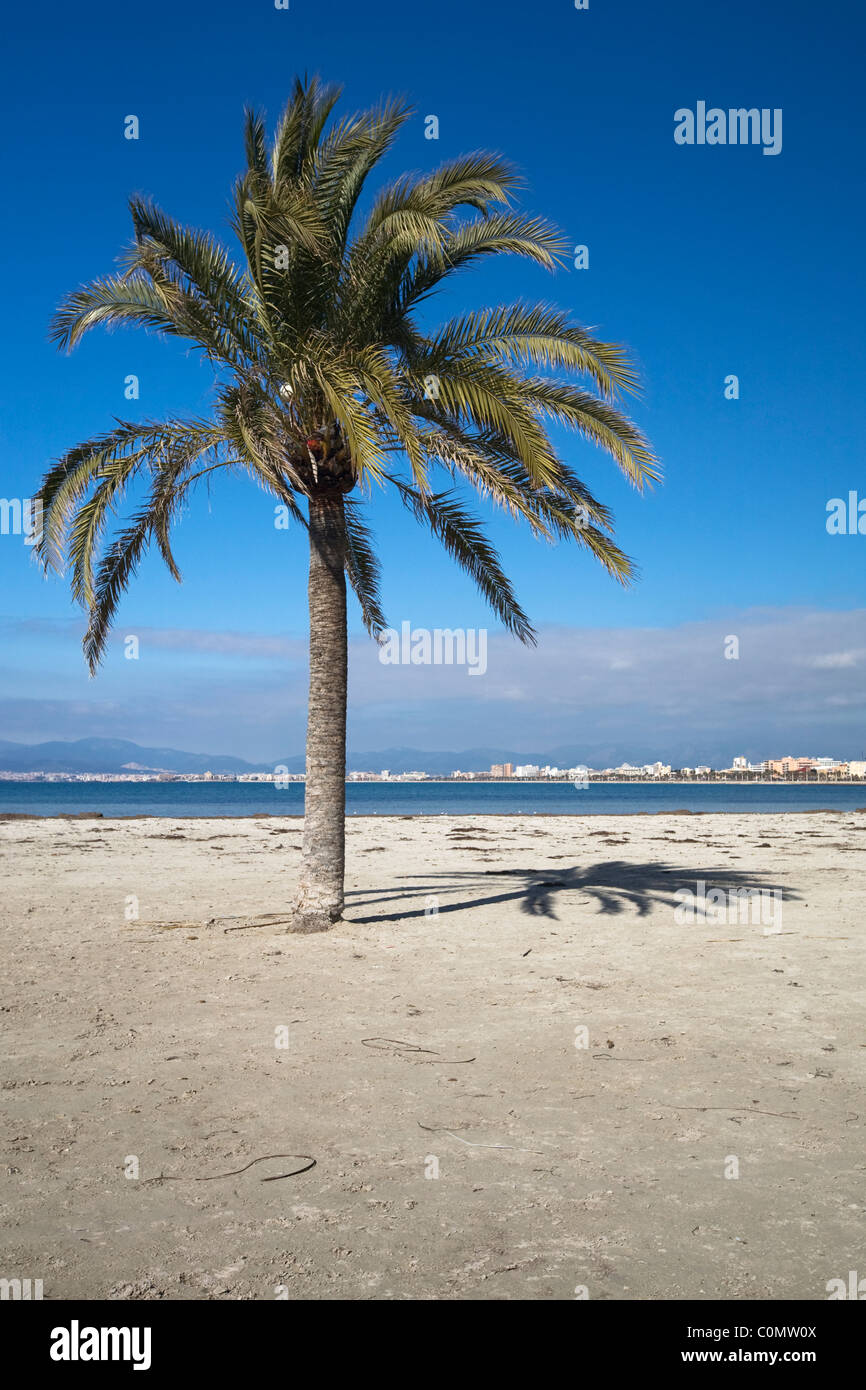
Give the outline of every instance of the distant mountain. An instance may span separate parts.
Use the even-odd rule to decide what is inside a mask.
[[[270,763],[252,763],[230,756],[189,753],[174,749],[142,747],[131,741],[99,738],[87,738],[75,741],[57,741],[29,744],[0,741],[0,771],[14,772],[85,773],[121,774],[125,772],[226,773],[272,772],[276,766],[283,766],[291,773],[304,772],[304,754],[298,754]],[[550,764],[572,768],[586,760],[586,754],[573,746],[538,752],[516,752],[512,749],[491,747],[457,751],[433,752],[410,748],[392,748],[367,752],[348,752],[348,771],[426,772],[433,775],[449,774],[456,769],[464,771],[488,771],[491,764],[504,762]]]
[[[159,772],[163,771],[195,773],[209,771],[227,773],[267,770],[234,757],[188,753],[172,749],[143,747],[126,740],[88,738],[72,742],[56,741],[29,745],[0,740],[0,771],[70,773],[88,773]]]

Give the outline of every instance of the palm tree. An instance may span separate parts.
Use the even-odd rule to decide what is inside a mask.
[[[512,254],[553,269],[565,248],[554,227],[513,207],[518,175],[499,155],[478,152],[447,162],[432,173],[402,176],[379,191],[363,217],[357,209],[368,178],[411,113],[402,101],[390,100],[367,112],[331,120],[340,91],[315,79],[297,82],[269,149],[262,116],[246,111],[246,168],[234,186],[232,224],[243,256],[239,266],[209,233],[182,227],[145,199],[130,200],[134,237],[118,272],[98,279],[66,297],[54,316],[53,339],[69,350],[95,325],[131,324],[197,344],[215,371],[215,403],[210,417],[127,422],[70,450],[42,479],[43,567],[70,574],[71,591],[89,616],[83,647],[92,675],[100,663],[118,603],[148,545],[155,544],[175,579],[181,579],[171,548],[171,528],[192,486],[221,469],[244,472],[277,499],[309,537],[309,691],[305,820],[300,884],[290,913],[295,930],[325,930],[343,909],[347,663],[346,577],[357,596],[367,631],[377,637],[386,625],[379,594],[379,569],[365,515],[374,487],[392,487],[415,520],[427,527],[475,583],[502,625],[525,644],[535,642],[534,631],[465,496],[468,484],[548,540],[569,539],[590,550],[615,579],[628,584],[634,567],[612,539],[612,516],[555,452],[543,422],[563,423],[608,452],[638,490],[658,475],[648,442],[615,404],[620,393],[637,391],[637,377],[623,349],[598,340],[548,305],[520,303],[466,312],[430,333],[419,321],[419,309],[445,279],[484,257]],[[105,526],[131,485],[148,491],[124,529],[105,545]]]

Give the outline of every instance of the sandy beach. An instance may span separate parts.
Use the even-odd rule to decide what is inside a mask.
[[[0,914],[3,920],[3,1275],[43,1279],[45,1297],[137,1299],[827,1299],[827,1282],[864,1268],[866,995],[866,814],[355,818],[348,822],[347,919],[327,935],[298,936],[247,922],[288,902],[300,855],[299,819],[10,819],[0,826]],[[678,892],[703,883],[728,895],[744,885],[778,892],[783,909],[769,927],[734,911],[677,921]]]

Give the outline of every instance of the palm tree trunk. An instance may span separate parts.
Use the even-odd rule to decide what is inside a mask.
[[[347,672],[347,615],[346,608],[344,502],[340,493],[323,496],[311,496],[309,506],[309,696],[306,753],[305,813],[301,870],[290,931],[325,931],[341,917],[344,901]]]

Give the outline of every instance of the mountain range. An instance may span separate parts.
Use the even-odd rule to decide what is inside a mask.
[[[121,774],[125,772],[232,773],[272,772],[276,766],[283,766],[291,773],[303,772],[305,765],[303,753],[276,760],[272,763],[254,763],[226,755],[190,753],[174,749],[145,747],[130,741],[100,738],[25,744],[0,740],[0,772],[90,773]],[[568,767],[579,765],[585,756],[575,747],[563,747],[542,752],[515,753],[513,749],[490,747],[456,751],[434,752],[410,748],[393,748],[368,752],[349,752],[347,762],[348,771],[379,771],[386,769],[394,773],[420,771],[432,774],[450,774],[451,770],[486,771],[494,763],[506,761],[551,764]]]

